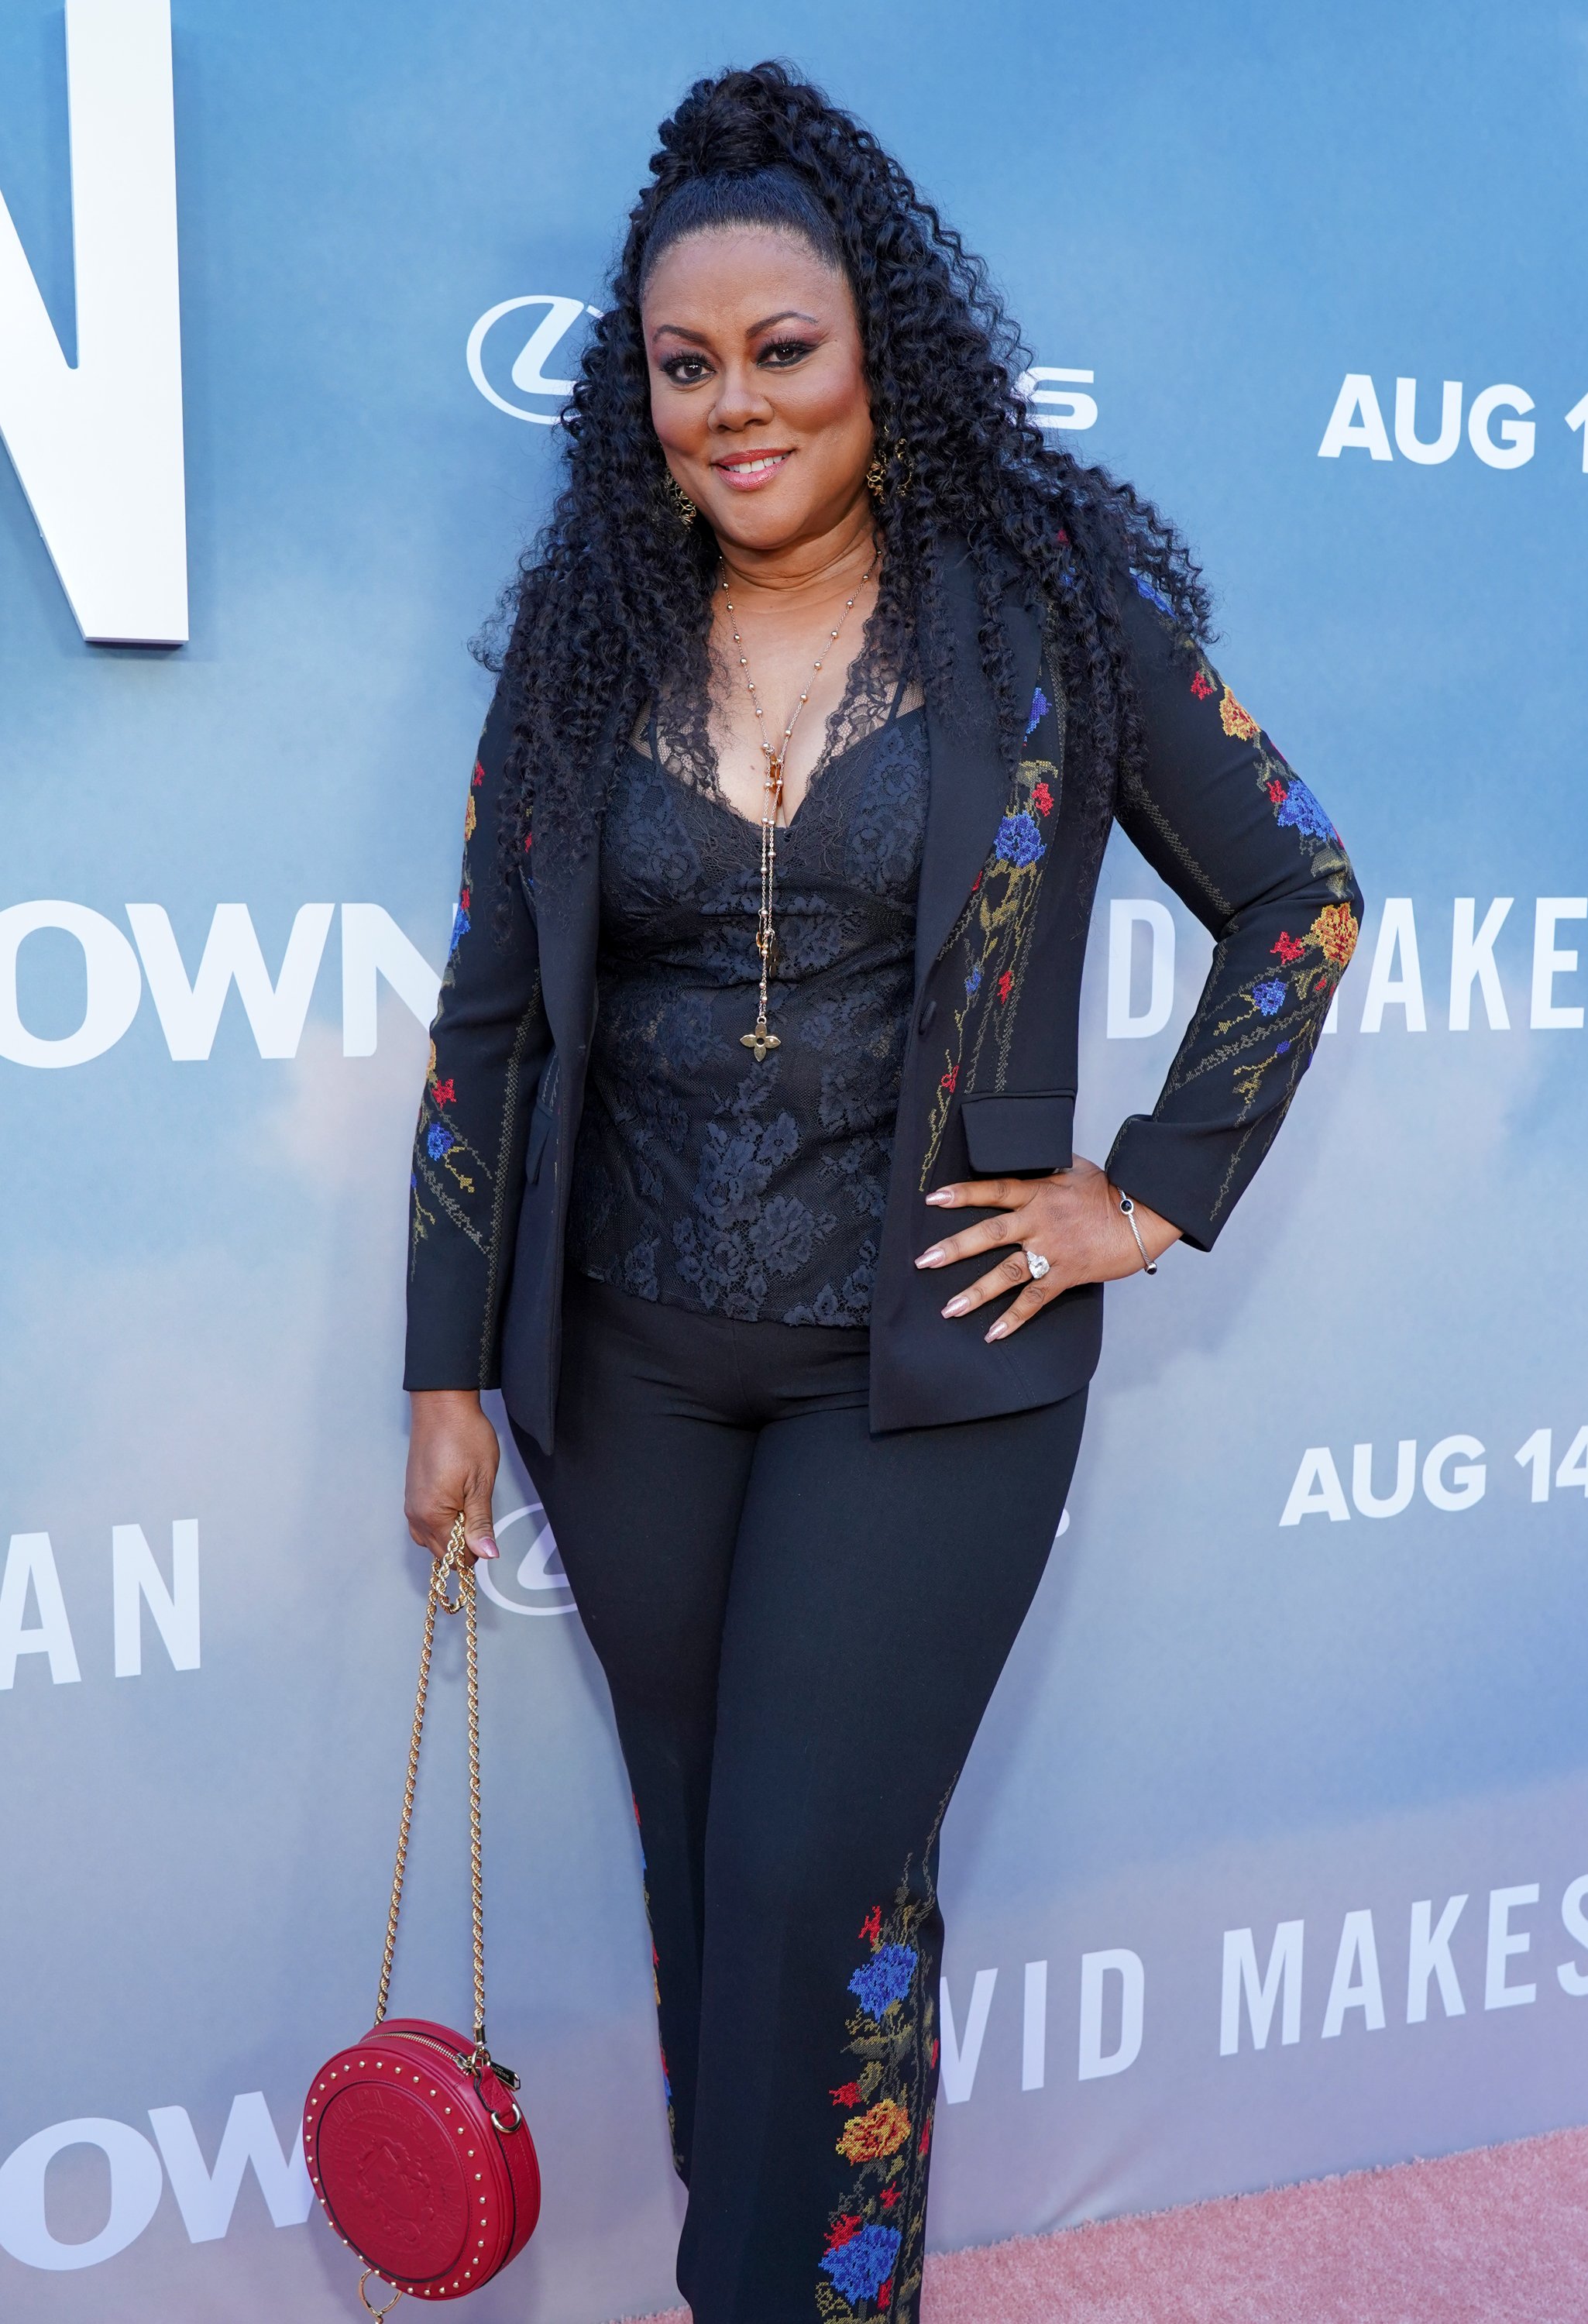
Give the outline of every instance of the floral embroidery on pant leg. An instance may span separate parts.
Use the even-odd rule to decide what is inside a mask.
[[[651,1932],[651,1955],[654,2001],[660,2017],[661,2004],[660,1979],[660,1961],[652,1927],[647,1862],[637,1797],[631,1792],[631,1804],[639,1838],[643,1903],[648,1929]],[[675,2169],[681,2179],[686,2175],[679,2141],[672,2087],[665,2046],[660,2041],[659,2028],[659,2052],[669,2143]]]
[[[935,1887],[928,1872],[912,1880],[909,1866],[891,1906],[874,1905],[856,1933],[863,1952],[847,1984],[857,2006],[847,2022],[845,2054],[858,2070],[828,2091],[843,2116],[835,2151],[854,2166],[854,2176],[828,2219],[816,2292],[816,2308],[824,2324],[856,2324],[886,2317],[891,2324],[914,2324],[922,2273],[926,2163],[931,2139],[931,2090],[938,2055],[935,1998],[923,1960],[920,1931],[936,1909]],[[937,1827],[922,1861],[930,1866]]]

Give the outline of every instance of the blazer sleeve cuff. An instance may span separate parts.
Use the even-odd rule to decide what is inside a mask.
[[[449,1307],[439,1314],[420,1301],[411,1305],[406,1340],[402,1387],[410,1392],[451,1389],[487,1390],[500,1386],[500,1348],[485,1333],[484,1315]]]
[[[1226,1221],[1243,1178],[1238,1168],[1245,1139],[1224,1125],[1196,1126],[1167,1122],[1142,1114],[1128,1117],[1119,1130],[1104,1167],[1113,1185],[1166,1218],[1194,1248],[1210,1250]]]
[[[500,1387],[500,1367],[494,1365],[486,1367],[482,1373],[473,1377],[462,1377],[456,1369],[450,1370],[445,1365],[428,1362],[422,1366],[407,1365],[402,1385],[405,1393],[463,1390],[485,1393]]]

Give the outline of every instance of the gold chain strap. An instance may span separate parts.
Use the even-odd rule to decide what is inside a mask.
[[[489,2062],[485,2029],[476,1600],[472,1560],[466,1551],[464,1517],[460,1513],[453,1525],[445,1555],[435,1561],[428,1591],[413,1720],[374,2024],[380,2024],[386,2015],[403,1889],[438,1611],[465,1615],[469,1772],[475,2056],[478,2063]],[[448,1596],[448,1577],[455,1577],[457,1596]]]

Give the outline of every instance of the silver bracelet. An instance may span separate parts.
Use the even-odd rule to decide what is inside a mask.
[[[1118,1198],[1120,1209],[1131,1229],[1141,1257],[1142,1269],[1148,1276],[1155,1276],[1158,1270],[1157,1262],[1149,1258],[1135,1215],[1135,1204],[1128,1194],[1121,1192]]]

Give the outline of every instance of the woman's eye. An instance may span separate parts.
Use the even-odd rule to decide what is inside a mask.
[[[708,368],[704,358],[697,355],[689,354],[672,357],[660,366],[667,376],[679,385],[693,385],[706,375]]]
[[[776,342],[762,349],[760,359],[763,363],[769,363],[777,367],[788,367],[802,359],[813,351],[813,343],[796,340]]]

